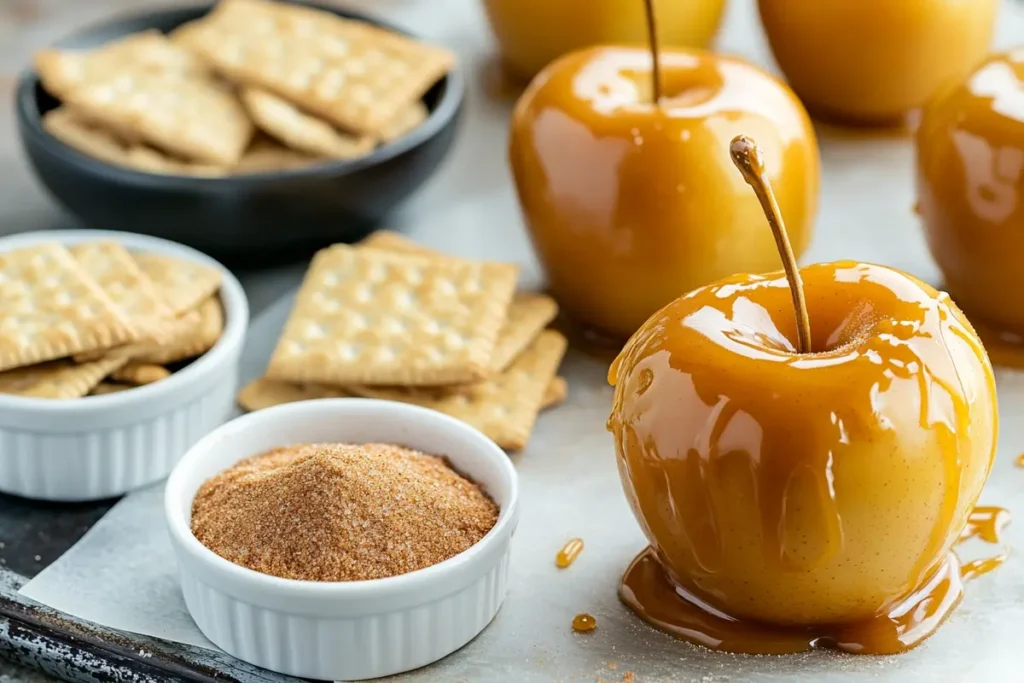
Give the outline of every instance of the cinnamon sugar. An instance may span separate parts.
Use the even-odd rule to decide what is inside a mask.
[[[256,571],[284,578],[319,581],[349,581],[384,578],[435,565],[465,550],[480,540],[496,523],[499,508],[477,485],[458,474],[443,458],[388,444],[303,444],[272,450],[242,461],[204,483],[193,500],[191,529],[200,542],[223,558]]]

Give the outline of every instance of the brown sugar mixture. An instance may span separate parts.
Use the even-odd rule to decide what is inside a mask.
[[[338,582],[385,578],[428,567],[450,558],[477,543],[496,523],[499,508],[477,485],[453,471],[444,458],[386,444],[305,444],[276,449],[247,459],[203,483],[192,505],[192,531],[199,541],[226,560],[259,572],[289,579]]]

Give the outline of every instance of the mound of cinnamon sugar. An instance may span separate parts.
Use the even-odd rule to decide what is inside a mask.
[[[192,531],[201,543],[225,559],[258,572],[290,579],[337,582],[385,578],[428,567],[450,558],[477,543],[496,523],[499,508],[478,486],[453,470],[443,458],[388,444],[303,444],[274,450],[246,459],[202,484],[192,505]]]

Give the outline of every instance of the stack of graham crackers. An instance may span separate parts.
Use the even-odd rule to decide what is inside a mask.
[[[214,268],[157,254],[132,254],[116,241],[102,241],[65,247],[56,243],[45,243],[0,254],[0,393],[38,398],[71,399],[119,391],[167,378],[176,364],[207,352],[220,337],[225,323],[218,295],[222,274]]]
[[[89,51],[45,50],[34,59],[43,87],[63,104],[44,115],[43,128],[68,145],[108,163],[154,173],[213,176],[291,168],[329,160],[358,158],[410,131],[428,118],[422,96],[451,68],[455,58],[449,50],[413,40],[375,26],[308,7],[258,0],[222,0],[207,16],[179,27],[168,37],[155,30],[134,34]]]
[[[566,339],[558,332],[544,328],[557,316],[557,304],[546,295],[515,291],[518,268],[510,264],[469,261],[437,254],[390,232],[377,232],[356,246],[336,245],[320,251],[310,264],[291,314],[264,376],[242,389],[237,400],[248,411],[304,399],[358,396],[395,400],[433,408],[476,427],[508,451],[525,447],[540,410],[564,401],[568,385],[556,372],[566,349]]]

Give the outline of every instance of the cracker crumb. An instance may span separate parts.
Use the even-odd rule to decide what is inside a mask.
[[[443,458],[389,444],[303,444],[273,450],[242,461],[204,483],[192,503],[192,531],[200,542],[225,559],[253,570],[283,578],[318,581],[353,581],[384,578],[422,569],[451,558],[477,543],[497,522],[498,507],[477,485],[458,474]]]

